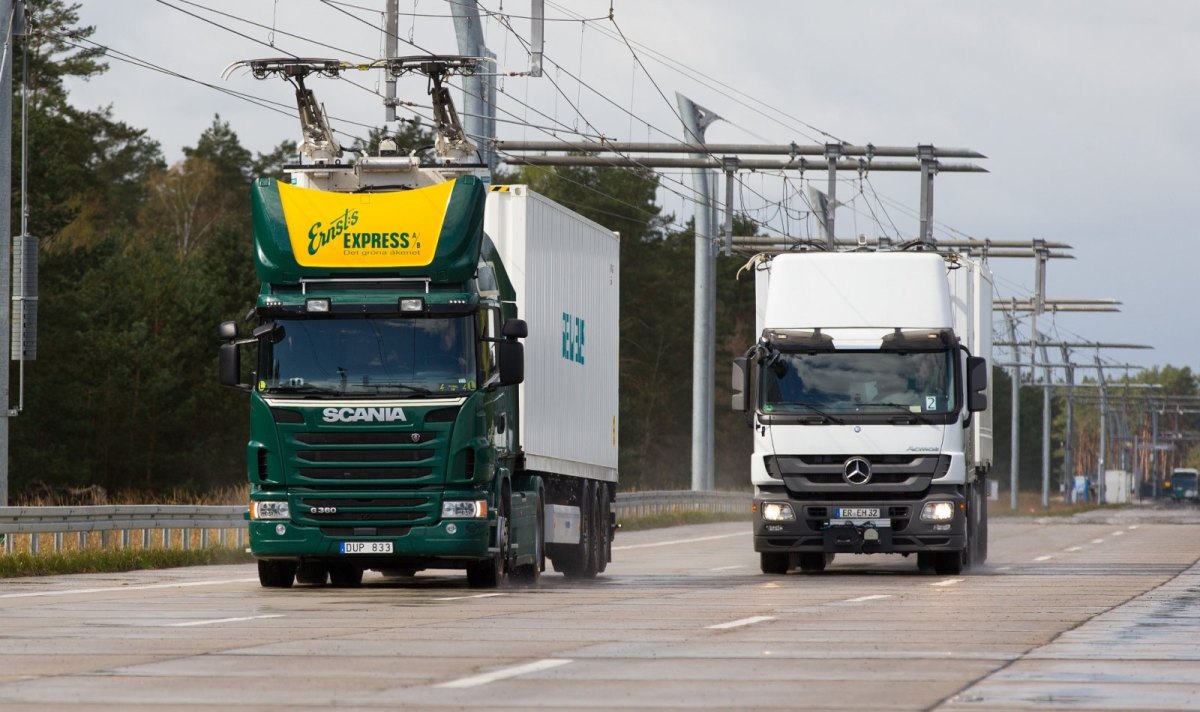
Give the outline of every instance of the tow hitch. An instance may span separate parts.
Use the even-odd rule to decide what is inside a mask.
[[[833,553],[892,553],[892,532],[890,520],[860,520],[832,519],[825,526],[823,531],[825,551]]]

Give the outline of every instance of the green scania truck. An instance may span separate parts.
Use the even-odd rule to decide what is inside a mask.
[[[470,587],[493,588],[505,578],[535,583],[548,560],[566,576],[591,577],[604,570],[611,557],[617,472],[618,236],[521,186],[490,186],[476,169],[423,166],[416,156],[378,155],[343,164],[306,138],[307,162],[287,168],[288,182],[263,177],[252,184],[255,266],[261,285],[251,326],[220,325],[219,379],[250,394],[250,431],[245,463],[250,486],[249,541],[263,587],[309,584],[359,585],[366,569],[406,577],[426,569],[465,569]]]

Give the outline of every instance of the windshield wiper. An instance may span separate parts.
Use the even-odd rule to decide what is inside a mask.
[[[372,383],[354,384],[350,384],[351,388],[374,389],[376,394],[382,393],[384,389],[397,389],[403,392],[426,396],[434,395],[434,391],[424,387],[411,385],[398,382],[370,382]]]
[[[830,422],[841,425],[846,422],[820,409],[811,403],[807,402],[790,401],[781,404],[779,405],[792,406],[799,406],[808,408]]]
[[[329,388],[307,384],[295,385],[285,385],[271,386],[267,391],[268,394],[294,394],[317,395],[340,395],[341,391]]]
[[[871,402],[862,405],[873,406],[881,406],[894,408],[903,411],[904,419],[913,420],[925,424],[935,424],[937,423],[926,415],[920,412],[910,410],[911,406],[899,403],[891,402]],[[898,418],[893,420],[900,420]]]

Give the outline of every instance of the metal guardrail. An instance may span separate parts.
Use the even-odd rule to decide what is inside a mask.
[[[107,505],[98,506],[0,507],[0,535],[4,539],[4,554],[13,553],[18,537],[29,544],[20,548],[36,554],[42,549],[44,535],[52,535],[52,548],[56,553],[66,548],[81,549],[112,546],[113,533],[119,533],[121,548],[130,548],[137,540],[141,548],[176,548],[174,532],[179,531],[178,548],[189,549],[198,530],[201,548],[210,546],[213,531],[220,546],[245,546],[245,506],[177,505]],[[738,513],[747,512],[751,497],[748,493],[675,491],[618,492],[614,508],[619,518],[639,517],[682,512]],[[76,537],[71,547],[67,546],[67,535]]]

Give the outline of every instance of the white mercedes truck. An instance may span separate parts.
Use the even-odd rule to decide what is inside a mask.
[[[754,543],[764,574],[783,574],[796,567],[803,571],[822,571],[836,554],[915,554],[919,570],[951,575],[987,559],[987,475],[993,463],[988,361],[991,349],[992,277],[985,264],[960,254],[929,251],[880,251],[876,252],[799,252],[755,257],[757,342],[733,364],[733,409],[745,412],[753,429]]]

